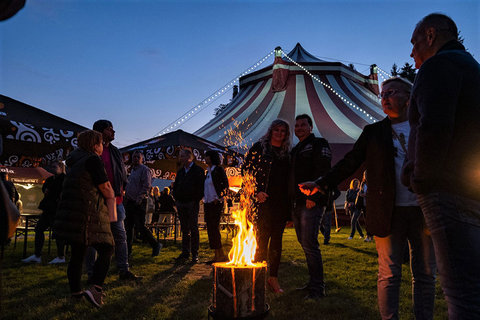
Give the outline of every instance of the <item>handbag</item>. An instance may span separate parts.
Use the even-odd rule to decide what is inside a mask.
[[[2,180],[0,180],[0,242],[3,243],[12,237],[15,233],[18,223],[20,219],[20,214],[16,206],[11,200],[9,195]]]

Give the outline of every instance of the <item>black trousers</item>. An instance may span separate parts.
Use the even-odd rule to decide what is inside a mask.
[[[176,201],[176,205],[180,221],[182,234],[182,254],[187,255],[192,254],[192,257],[198,257],[199,243],[198,216],[199,210],[199,201],[181,202]]]
[[[260,262],[263,261],[268,261],[270,269],[270,276],[277,277],[281,257],[282,247],[282,238],[286,223],[285,219],[276,219],[265,213],[259,212],[257,223],[256,239],[257,241],[257,248],[255,256],[255,260]]]
[[[87,246],[81,243],[71,243],[71,256],[67,270],[67,275],[71,292],[76,293],[82,290],[81,282],[82,268],[84,259],[86,254]],[[89,280],[95,285],[103,286],[110,264],[110,260],[114,250],[112,245],[107,243],[98,243],[91,246],[96,249],[98,253],[98,256],[93,268],[93,273]]]
[[[38,258],[41,256],[45,238],[44,232],[50,227],[52,227],[54,222],[55,217],[55,213],[50,213],[44,212],[40,217],[36,225],[35,230],[35,254]],[[65,257],[65,245],[64,241],[56,239],[57,253],[57,257]]]
[[[218,202],[216,203],[213,202],[209,203],[204,203],[204,211],[205,215],[204,217],[207,227],[207,231],[209,243],[211,249],[218,249],[222,248],[220,229],[220,220],[224,206],[223,202]]]
[[[132,251],[133,233],[135,227],[140,232],[143,239],[147,240],[152,247],[153,248],[158,245],[158,242],[150,231],[145,225],[145,220],[147,204],[147,199],[145,199],[139,204],[133,201],[125,199],[125,204],[126,216],[125,223],[125,227],[127,236],[127,240],[128,254],[130,255]]]

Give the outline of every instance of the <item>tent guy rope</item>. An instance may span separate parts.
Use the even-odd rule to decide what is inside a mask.
[[[247,74],[255,69],[268,59],[274,53],[274,49],[272,51],[252,65],[247,69],[236,77],[210,95],[201,102],[178,118],[167,126],[162,130],[155,135],[156,136],[162,135],[180,127],[184,123],[190,119],[218,98],[227,92],[228,89],[238,82],[241,77]]]

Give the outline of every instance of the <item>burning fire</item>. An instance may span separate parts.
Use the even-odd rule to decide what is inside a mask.
[[[254,266],[254,259],[257,245],[254,227],[253,223],[251,221],[253,216],[252,209],[252,195],[254,194],[255,186],[255,180],[253,176],[249,174],[245,174],[242,180],[242,193],[240,199],[240,209],[233,211],[232,216],[235,220],[235,224],[238,228],[236,236],[233,239],[233,245],[229,253],[229,257],[230,261],[226,265],[245,266]]]
[[[255,230],[253,222],[256,212],[253,203],[253,197],[255,193],[255,179],[253,175],[249,173],[245,173],[242,178],[242,184],[239,209],[232,212],[232,216],[237,229],[237,233],[233,240],[233,245],[228,255],[230,260],[226,265],[235,267],[252,266],[257,267],[264,263],[254,263],[255,255],[257,244]],[[225,145],[234,146],[238,149],[248,150],[247,144],[243,138],[241,128],[248,128],[252,124],[248,124],[248,118],[241,122],[235,120],[232,127],[226,129]]]

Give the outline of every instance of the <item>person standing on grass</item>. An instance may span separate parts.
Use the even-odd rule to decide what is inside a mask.
[[[280,286],[278,279],[278,272],[282,251],[282,238],[286,223],[290,218],[290,202],[288,197],[290,156],[290,131],[288,123],[280,119],[276,119],[272,122],[264,136],[250,148],[246,156],[242,173],[249,172],[255,179],[255,203],[257,214],[255,223],[257,246],[255,257],[255,262],[269,261],[269,276],[267,280],[267,286],[273,293],[283,293],[284,291]]]
[[[361,213],[361,209],[358,202],[361,198],[359,200],[360,185],[360,181],[356,178],[351,180],[350,184],[350,188],[346,191],[345,209],[346,209],[351,218],[351,232],[349,238],[347,239],[352,240],[354,236],[357,230],[361,238],[364,238],[362,229],[359,222],[359,218]]]
[[[189,258],[191,252],[191,261],[194,265],[199,262],[198,254],[199,246],[199,234],[198,225],[199,203],[204,195],[204,185],[205,177],[204,170],[199,166],[194,163],[194,156],[190,149],[182,149],[179,153],[179,158],[181,166],[177,173],[173,188],[173,197],[175,198],[178,215],[180,220],[182,236],[182,253],[175,259],[179,263],[183,263]]]
[[[323,177],[313,182],[300,183],[300,189],[307,195],[326,191],[328,187],[335,186],[350,176],[365,163],[368,174],[367,204],[368,214],[366,218],[367,228],[375,237],[376,247],[378,255],[378,305],[382,319],[398,319],[399,294],[401,279],[401,271],[406,239],[409,243],[413,293],[413,308],[416,319],[433,319],[436,269],[434,252],[431,238],[415,195],[402,185],[400,179],[402,166],[405,158],[409,127],[407,116],[411,86],[409,81],[399,77],[394,77],[382,82],[381,102],[383,110],[387,117],[381,121],[366,126],[352,149]]]
[[[363,173],[363,177],[360,186],[359,197],[357,203],[360,201],[361,209],[363,213],[364,218],[365,220],[367,215],[366,196],[368,188],[367,181],[367,173],[366,169]],[[373,236],[369,231],[367,227],[366,230],[366,236],[364,240],[364,242],[370,242],[373,240]]]
[[[210,248],[215,250],[214,259],[208,262],[209,263],[228,261],[228,257],[225,254],[222,247],[220,229],[220,220],[224,210],[224,198],[228,192],[229,184],[225,171],[221,165],[220,157],[218,152],[213,150],[209,150],[205,152],[205,161],[208,167],[204,185],[204,202],[205,220],[207,227],[208,237]]]
[[[331,167],[331,149],[326,139],[318,138],[312,133],[313,127],[313,123],[311,117],[306,114],[301,114],[296,117],[294,132],[299,141],[297,145],[292,149],[291,154],[290,179],[289,188],[294,206],[293,219],[297,238],[302,247],[305,254],[310,278],[308,283],[300,289],[307,290],[309,294],[304,298],[309,299],[318,299],[325,296],[325,287],[322,257],[318,241],[318,233],[328,200],[328,196],[318,193],[314,195],[305,196],[296,185],[301,182],[314,179],[325,174]],[[329,238],[329,232],[328,239],[325,235],[325,240],[328,244]]]
[[[129,257],[132,253],[132,246],[134,231],[135,228],[141,233],[142,239],[146,240],[152,248],[152,257],[158,256],[163,245],[155,239],[155,238],[145,225],[147,206],[147,200],[151,187],[151,173],[149,168],[143,164],[143,154],[137,151],[132,154],[132,164],[131,171],[125,193],[126,227],[128,252]]]
[[[114,239],[110,229],[110,222],[116,221],[116,212],[115,195],[110,183],[103,163],[100,157],[103,151],[102,135],[98,131],[88,130],[79,134],[77,140],[78,148],[71,152],[66,161],[68,170],[64,181],[62,193],[54,223],[54,235],[60,240],[64,241],[71,246],[71,256],[67,270],[67,274],[72,297],[79,298],[86,296],[91,303],[97,307],[103,305],[103,293],[102,287],[110,265],[110,258],[113,253]],[[83,292],[81,284],[82,267],[88,245],[94,247],[98,253],[91,278],[91,286]]]
[[[115,138],[115,131],[112,123],[108,120],[97,120],[93,126],[93,130],[101,133],[103,138],[103,151],[101,157],[105,167],[109,181],[115,193],[117,214],[117,221],[111,222],[110,225],[115,244],[115,257],[120,280],[141,280],[142,278],[132,273],[129,269],[128,257],[127,238],[124,222],[126,216],[123,204],[123,196],[125,188],[127,184],[127,175],[125,166],[123,162],[123,158],[119,150],[111,143]],[[87,272],[90,276],[93,272],[93,268],[96,257],[96,252],[94,248],[90,247],[87,252],[86,261]]]
[[[441,283],[448,306],[449,319],[480,319],[480,127],[480,65],[465,48],[459,40],[459,33],[455,22],[449,17],[443,14],[433,13],[423,18],[416,26],[411,39],[413,47],[411,55],[418,70],[412,93],[409,117],[411,127],[407,160],[404,171],[403,182],[416,193],[432,237],[435,249]]]
[[[45,238],[44,234],[47,229],[53,226],[57,209],[61,194],[65,175],[65,166],[63,162],[54,162],[52,165],[54,175],[46,179],[42,187],[44,197],[38,206],[43,211],[41,216],[35,227],[35,254],[22,260],[25,263],[41,263],[41,256]],[[56,239],[57,253],[57,257],[48,263],[50,264],[58,264],[65,263],[65,244],[61,239]]]

